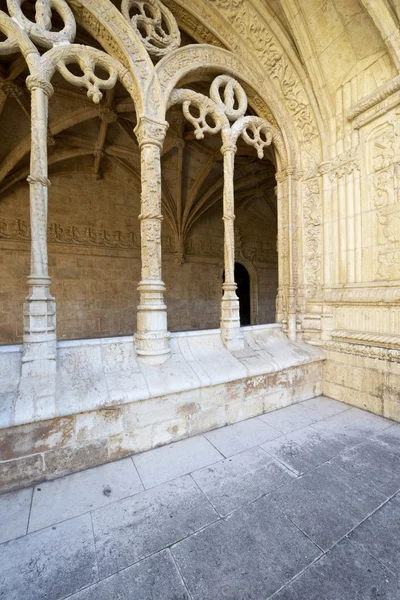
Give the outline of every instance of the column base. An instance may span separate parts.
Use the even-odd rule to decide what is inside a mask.
[[[159,280],[144,280],[139,283],[138,290],[140,294],[140,303],[137,309],[137,332],[135,336],[136,350],[138,359],[149,364],[161,364],[169,358],[171,352],[169,343],[170,335],[167,328],[167,308],[164,302],[163,295],[165,290],[165,286],[163,282]]]
[[[56,360],[57,356],[56,337],[56,305],[55,300],[50,293],[50,277],[29,276],[28,281],[30,289],[23,310],[24,325],[22,371],[22,377],[33,377],[53,375],[56,373]]]
[[[230,289],[225,291],[221,303],[221,320],[220,324],[221,330],[221,338],[226,348],[230,351],[240,351],[244,349],[244,338],[240,328],[240,314],[239,301],[234,290]]]

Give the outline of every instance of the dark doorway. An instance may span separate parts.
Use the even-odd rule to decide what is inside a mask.
[[[239,263],[235,263],[235,281],[237,284],[237,295],[239,299],[240,307],[240,320],[241,326],[250,325],[251,323],[250,294],[250,278],[247,269],[243,265]]]
[[[235,263],[234,268],[234,278],[237,285],[237,289],[236,292],[239,300],[240,308],[240,322],[241,326],[250,325],[251,321],[250,294],[250,278],[247,270],[241,263]],[[222,280],[225,281],[225,272],[224,270]]]

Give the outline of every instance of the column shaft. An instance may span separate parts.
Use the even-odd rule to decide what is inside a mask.
[[[31,93],[31,150],[30,173],[28,180],[30,187],[31,262],[30,273],[28,277],[29,292],[24,305],[24,313],[23,360],[22,375],[27,376],[31,375],[36,376],[53,374],[56,370],[56,307],[54,298],[50,295],[50,287],[51,281],[48,272],[47,235],[48,190],[50,184],[48,177],[47,152],[48,100],[53,91],[51,84],[30,76],[27,80],[27,86]]]
[[[152,364],[163,363],[170,355],[169,336],[167,326],[167,310],[164,300],[165,285],[162,280],[161,220],[161,150],[168,124],[154,122],[149,119],[142,117],[136,130],[141,152],[141,212],[140,216],[141,236],[141,280],[138,286],[140,301],[137,310],[137,331],[135,338],[138,357]]]
[[[234,351],[243,349],[244,345],[244,341],[243,336],[240,330],[240,318],[239,301],[236,293],[237,285],[234,278],[235,250],[234,225],[235,214],[234,213],[234,163],[236,147],[222,147],[222,151],[224,158],[224,180],[223,203],[224,239],[224,259],[225,279],[222,286],[223,292],[221,303],[221,336],[224,343],[227,348]]]

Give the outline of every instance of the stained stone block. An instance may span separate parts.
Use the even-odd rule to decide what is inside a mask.
[[[0,496],[0,543],[22,536],[26,534],[32,497],[32,488],[28,488],[10,493]]]
[[[48,451],[45,455],[46,472],[49,478],[57,477],[85,469],[107,462],[109,459],[106,440],[100,440],[91,442],[81,446],[71,446]]]
[[[276,439],[260,446],[269,454],[286,465],[298,475],[302,474],[314,467],[319,465],[334,457],[347,447],[334,437],[316,430],[311,427],[307,427]]]
[[[398,578],[359,546],[348,539],[339,544],[303,573],[296,580],[274,596],[274,600],[390,600],[398,600],[400,582]]]
[[[172,551],[193,600],[214,600],[218,598],[226,598],[230,600],[258,600],[269,597],[316,559],[320,554],[320,550],[277,509],[264,497],[235,512],[231,515],[173,546]]]
[[[271,427],[257,418],[253,418],[245,421],[206,433],[205,436],[225,457],[231,456],[245,450],[266,442],[283,434]]]
[[[74,417],[63,418],[27,424],[19,427],[12,427],[4,430],[0,430],[0,456],[2,460],[9,460],[42,452],[62,446],[68,445],[74,441]]]
[[[385,499],[384,494],[372,488],[348,473],[335,464],[326,463],[297,479],[270,494],[269,498],[303,531],[322,549],[327,550],[381,505]]]
[[[136,600],[190,600],[184,585],[169,551],[164,550],[92,586],[70,597],[70,600],[109,600],[113,599]]]
[[[146,489],[169,481],[205,466],[221,460],[222,456],[212,445],[207,439],[202,436],[195,437],[180,441],[133,457],[134,462],[137,468],[142,481]]]
[[[81,514],[123,498],[137,493],[144,490],[131,458],[118,461],[100,466],[35,486],[30,519],[29,530],[33,531]]]
[[[253,448],[243,452],[192,473],[194,479],[220,514],[225,515],[237,508],[252,501],[290,481],[295,476],[282,465],[271,458],[261,448]]]
[[[39,454],[35,454],[30,456],[4,462],[0,462],[0,489],[2,492],[18,488],[29,485],[33,482],[39,481],[45,478],[43,455]]]
[[[189,475],[171,482],[96,510],[92,514],[100,576],[106,577],[186,537],[216,520],[218,516],[206,498],[201,492]]]
[[[0,563],[1,567],[0,588],[0,598],[7,600],[58,600],[76,592],[82,588],[92,584],[97,580],[97,572],[96,559],[90,515],[84,515],[76,518],[0,545]]]

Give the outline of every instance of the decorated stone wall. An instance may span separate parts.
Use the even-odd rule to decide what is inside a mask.
[[[138,300],[137,287],[140,278],[140,233],[138,217],[140,208],[138,194],[127,176],[110,173],[102,180],[94,180],[90,174],[82,173],[82,161],[70,164],[70,172],[53,176],[50,197],[48,234],[49,250],[49,272],[53,282],[52,289],[57,298],[57,335],[59,339],[90,338],[134,334]],[[166,285],[166,298],[169,328],[173,331],[218,328],[223,267],[223,240],[222,209],[220,205],[202,218],[193,229],[187,243],[187,253],[183,264],[176,260],[173,238],[166,223],[163,232],[163,272]],[[21,342],[22,337],[22,307],[26,294],[26,277],[29,272],[30,252],[29,208],[27,183],[21,183],[2,196],[0,219],[0,277],[1,281],[0,344]],[[277,285],[276,226],[255,210],[244,209],[237,215],[238,245],[237,261],[241,260],[256,274],[257,302],[257,323],[274,323]]]

